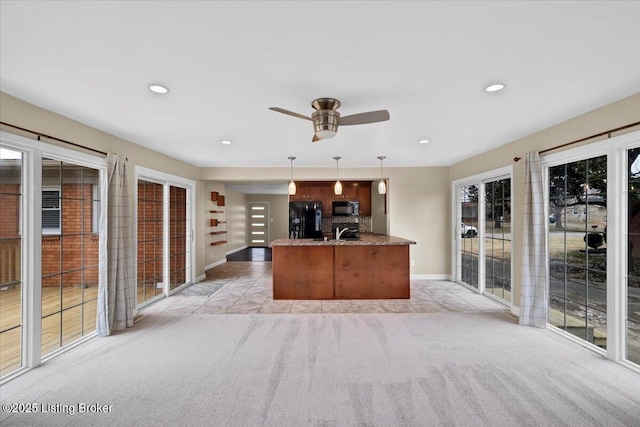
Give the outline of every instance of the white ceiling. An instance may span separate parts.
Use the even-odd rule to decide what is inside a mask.
[[[376,156],[386,155],[385,166],[431,166],[452,164],[640,91],[640,2],[557,2],[528,1],[512,2],[322,1],[273,2],[137,1],[119,2],[71,1],[2,1],[0,6],[0,91],[198,166],[289,167],[288,156],[297,156],[295,166],[334,167],[333,156],[341,155],[340,167],[378,167]],[[267,110],[273,105],[310,116],[312,99],[331,96],[342,101],[341,115],[388,108],[391,117],[389,122],[341,128],[335,138],[312,143],[312,123]],[[168,85],[170,93],[162,97],[146,89],[151,82]],[[484,86],[497,81],[507,84],[506,90],[491,94],[483,91]],[[219,144],[224,138],[235,142],[230,146]],[[423,138],[432,140],[428,145],[417,144]]]

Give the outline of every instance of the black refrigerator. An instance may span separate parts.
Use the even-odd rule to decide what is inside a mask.
[[[322,227],[322,202],[318,201],[311,201],[307,202],[289,202],[289,239],[314,238],[323,238]]]

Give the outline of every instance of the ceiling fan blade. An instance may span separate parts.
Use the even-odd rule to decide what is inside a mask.
[[[389,120],[390,116],[388,110],[380,110],[376,111],[373,111],[346,116],[344,116],[339,118],[339,125],[343,126],[350,125],[355,125],[371,123],[380,122]]]
[[[312,121],[312,119],[311,118],[298,113],[293,112],[277,107],[269,107],[270,110],[288,115],[295,117]]]
[[[315,133],[312,139],[312,142],[316,142],[321,140],[321,138],[319,138]]]

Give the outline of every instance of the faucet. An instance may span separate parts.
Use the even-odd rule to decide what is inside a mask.
[[[341,230],[338,228],[336,228],[336,240],[340,240],[340,236],[346,231],[348,230],[348,227],[346,227],[342,230]]]

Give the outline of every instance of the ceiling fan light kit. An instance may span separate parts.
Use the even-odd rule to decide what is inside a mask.
[[[337,99],[331,98],[319,98],[310,103],[315,110],[310,117],[277,107],[269,107],[270,110],[289,115],[294,117],[312,121],[314,128],[313,142],[325,139],[333,138],[337,133],[339,126],[355,125],[379,122],[389,120],[390,116],[388,110],[378,110],[341,117],[340,113],[337,110],[341,104]]]

